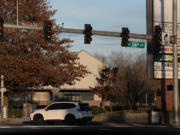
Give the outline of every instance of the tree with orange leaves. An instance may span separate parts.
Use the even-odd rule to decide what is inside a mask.
[[[0,74],[4,75],[5,81],[5,85],[10,91],[18,87],[33,87],[46,86],[50,85],[56,87],[60,86],[66,83],[72,83],[82,77],[84,77],[87,72],[86,67],[77,62],[78,58],[76,53],[73,53],[68,50],[72,41],[73,40],[67,39],[59,39],[58,34],[59,36],[60,32],[55,32],[53,33],[51,41],[49,42],[44,41],[44,35],[43,31],[39,30],[33,30],[9,28],[4,28],[4,37],[3,41],[0,41]],[[37,27],[42,27],[45,20],[49,20],[51,16],[53,16],[56,11],[51,9],[48,2],[45,0],[18,0],[18,15],[19,25],[31,25]],[[0,14],[3,18],[5,24],[12,24],[16,25],[17,12],[16,11],[16,0],[0,0]],[[56,28],[60,27],[52,19],[53,27]]]

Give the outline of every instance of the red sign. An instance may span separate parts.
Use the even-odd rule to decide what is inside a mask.
[[[161,49],[160,54],[163,54],[161,53],[166,54],[172,54],[173,53],[173,49],[172,46],[161,46]],[[180,54],[180,46],[178,46],[178,54]]]

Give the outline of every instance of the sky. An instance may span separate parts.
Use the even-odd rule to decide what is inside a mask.
[[[131,33],[146,34],[146,0],[48,0],[53,9],[57,10],[56,14],[51,19],[55,19],[57,24],[61,24],[64,23],[64,28],[84,29],[84,24],[91,24],[94,30],[118,32],[122,32],[122,27],[128,27],[130,32]],[[63,38],[69,38],[74,41],[69,51],[77,52],[82,50],[86,50],[88,52],[92,54],[98,54],[108,56],[116,52],[118,53],[121,52],[136,54],[146,53],[146,47],[142,49],[136,48],[125,47],[121,47],[121,37],[108,37],[92,35],[92,41],[90,45],[84,43],[84,35],[80,34],[63,33],[58,37]],[[138,39],[129,39],[133,41]],[[145,41],[141,39],[137,41]]]

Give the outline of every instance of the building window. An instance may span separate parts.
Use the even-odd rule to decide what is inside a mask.
[[[60,90],[59,95],[59,100],[68,101],[76,101],[89,100],[93,100],[93,95],[91,91],[89,90]]]

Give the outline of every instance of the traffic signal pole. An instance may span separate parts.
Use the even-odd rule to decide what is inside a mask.
[[[111,37],[121,37],[121,33],[119,32],[103,31],[92,30],[92,35],[106,36]],[[22,25],[16,25],[8,24],[4,24],[4,27],[9,28],[23,29],[36,30],[43,30],[43,27],[30,26]],[[64,33],[71,33],[80,34],[84,34],[83,31],[85,30],[79,29],[65,28],[61,27],[59,28],[53,28],[52,31],[56,31]],[[129,33],[129,37],[132,38],[137,39],[152,40],[152,35],[141,34]]]
[[[174,125],[177,126],[179,125],[179,116],[178,118],[179,110],[179,99],[178,84],[178,69],[177,65],[178,61],[177,56],[177,0],[173,0],[173,82],[174,88],[173,86],[174,106],[174,118],[173,116],[174,120],[173,118],[174,121]]]

